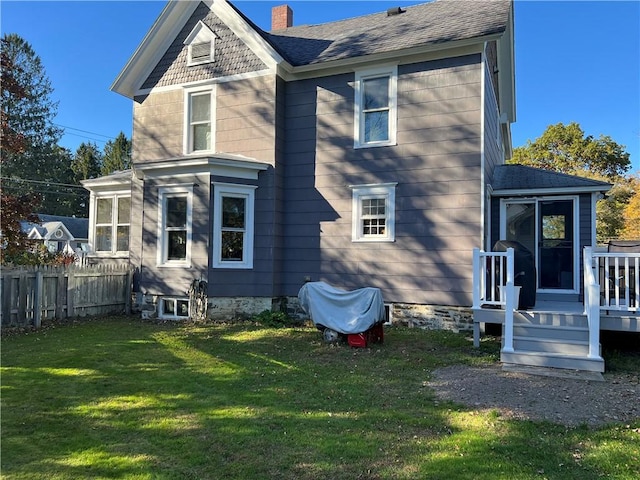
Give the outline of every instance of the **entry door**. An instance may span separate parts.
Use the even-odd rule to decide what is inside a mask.
[[[501,238],[519,242],[529,249],[535,257],[538,281],[537,286],[538,290],[563,291],[575,291],[577,274],[575,210],[576,200],[571,197],[561,199],[542,199],[508,200],[503,201],[502,206]]]
[[[539,230],[540,234],[539,243],[539,288],[544,289],[574,290],[574,242],[575,238],[574,225],[574,209],[572,200],[539,201]]]

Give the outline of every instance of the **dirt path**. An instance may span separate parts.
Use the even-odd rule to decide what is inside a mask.
[[[595,426],[613,423],[626,423],[640,421],[640,373],[632,374],[604,374],[604,381],[593,381],[578,379],[532,375],[524,373],[503,371],[501,366],[475,367],[457,365],[440,369],[433,372],[433,378],[425,385],[435,390],[438,399],[448,400],[474,408],[495,409],[508,418],[540,420],[571,426],[584,424]]]

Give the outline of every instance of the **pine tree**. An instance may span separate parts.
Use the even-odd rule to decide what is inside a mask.
[[[104,157],[101,171],[102,175],[107,175],[113,172],[131,168],[131,141],[127,139],[124,133],[121,131],[114,141],[108,141],[104,148]]]

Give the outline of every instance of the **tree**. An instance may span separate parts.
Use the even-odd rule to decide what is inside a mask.
[[[104,159],[101,171],[102,175],[107,175],[113,172],[131,168],[131,151],[132,145],[123,132],[120,132],[114,141],[109,141],[105,144],[104,151]]]
[[[573,122],[568,125],[560,123],[549,126],[541,136],[531,143],[529,139],[524,147],[518,147],[514,149],[513,156],[509,163],[519,164],[576,175],[580,175],[585,172],[597,173],[611,180],[615,180],[625,174],[631,168],[630,154],[625,151],[625,147],[616,143],[609,136],[603,135],[596,139],[592,136],[587,136],[577,123]]]
[[[633,240],[640,240],[640,174],[638,174],[629,178],[631,192],[629,200],[623,210],[624,226],[620,234],[620,239]]]
[[[4,264],[9,259],[15,258],[28,251],[30,246],[30,242],[21,227],[21,221],[37,221],[37,217],[33,214],[40,200],[36,195],[12,195],[7,192],[3,181],[0,188],[0,263]],[[2,38],[0,51],[1,65],[0,95],[2,100],[0,114],[1,131],[0,144],[0,161],[4,165],[4,160],[7,156],[20,154],[26,150],[27,142],[26,138],[17,127],[14,122],[10,122],[8,106],[4,99],[14,98],[18,102],[28,97],[28,91],[19,81],[23,74],[21,66],[14,63],[14,58],[9,54],[5,38]]]
[[[1,98],[2,124],[1,160],[3,183],[3,193],[29,198],[36,194],[41,198],[42,213],[65,215],[80,214],[86,216],[88,207],[81,197],[86,195],[81,186],[75,187],[74,173],[71,169],[71,153],[58,145],[62,132],[53,122],[57,112],[57,103],[51,99],[53,89],[41,61],[29,43],[16,34],[6,34],[1,38],[2,72],[2,94]]]
[[[586,134],[577,123],[573,122],[567,125],[560,123],[548,126],[544,133],[534,141],[528,140],[525,146],[515,148],[512,159],[508,163],[520,164],[608,182],[614,184],[606,197],[598,202],[596,209],[597,238],[599,242],[618,237],[625,226],[624,210],[630,199],[632,193],[625,175],[631,167],[630,156],[623,146],[618,144],[608,136],[602,135],[597,138]]]
[[[29,179],[36,175],[46,174],[48,169],[41,155],[54,151],[63,131],[53,123],[57,110],[57,103],[50,99],[53,90],[40,59],[35,53],[30,44],[15,34],[5,34],[1,41],[3,63],[13,69],[7,74],[3,65],[3,84],[1,101],[3,118],[3,136],[18,138],[19,148],[2,142],[2,160],[3,176],[13,176],[24,179]],[[5,74],[9,80],[8,88],[4,88]]]
[[[96,177],[100,175],[102,163],[102,155],[95,143],[83,143],[78,147],[71,163],[71,169],[74,173],[77,181],[84,180]]]

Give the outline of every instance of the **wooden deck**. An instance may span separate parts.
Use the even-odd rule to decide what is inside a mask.
[[[534,307],[524,310],[519,310],[515,313],[516,317],[521,316],[543,315],[548,317],[553,315],[562,316],[570,315],[579,317],[584,316],[584,305],[580,302],[542,301],[537,301]],[[637,332],[640,333],[640,314],[602,310],[600,318],[600,330]],[[496,324],[504,324],[504,310],[492,308],[484,308],[479,311],[475,311],[474,322]]]

